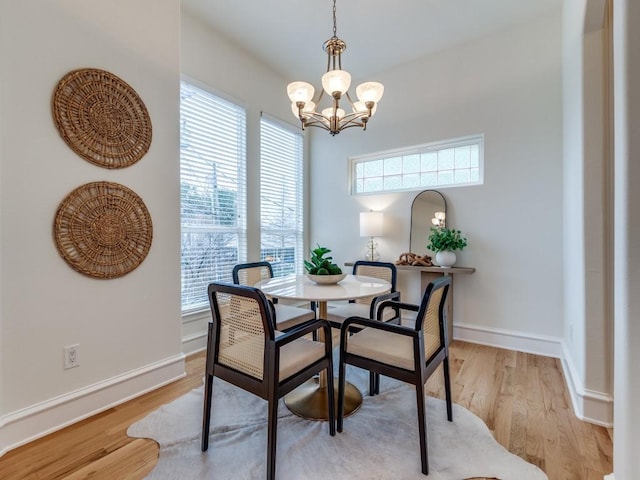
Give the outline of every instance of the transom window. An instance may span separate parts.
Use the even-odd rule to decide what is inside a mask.
[[[437,142],[350,158],[351,172],[351,194],[356,195],[422,189],[426,187],[446,187],[466,185],[483,184],[483,134],[467,137]]]

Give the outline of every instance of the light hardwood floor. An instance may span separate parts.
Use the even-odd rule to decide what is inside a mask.
[[[451,349],[451,371],[454,402],[466,407],[484,420],[498,441],[512,452],[542,468],[551,480],[602,480],[603,475],[612,472],[612,443],[610,433],[607,429],[579,421],[574,415],[564,381],[559,360],[462,342],[453,342]],[[178,381],[5,454],[0,460],[0,480],[102,479],[109,480],[142,479],[156,465],[158,453],[157,444],[151,440],[130,438],[125,435],[128,426],[160,406],[201,385],[204,369],[204,353],[189,356],[187,363],[187,376]],[[443,398],[442,374],[437,370],[427,384],[428,394]]]

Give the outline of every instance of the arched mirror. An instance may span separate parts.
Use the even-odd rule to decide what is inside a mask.
[[[435,225],[445,226],[447,206],[444,196],[439,192],[435,190],[426,190],[419,193],[413,200],[411,210],[410,237],[410,251],[417,254],[421,255],[425,253],[430,228]]]

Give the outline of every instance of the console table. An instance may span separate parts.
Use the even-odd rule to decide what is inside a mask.
[[[434,279],[440,276],[446,275],[450,275],[452,279],[447,301],[448,337],[450,341],[453,339],[453,306],[454,278],[456,274],[470,274],[474,273],[476,269],[471,267],[453,267],[425,266],[396,265],[397,271],[407,271],[420,272],[421,293],[425,291],[427,285]],[[346,262],[344,266],[353,266],[353,262]]]

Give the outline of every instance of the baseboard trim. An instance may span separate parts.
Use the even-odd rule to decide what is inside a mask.
[[[562,342],[563,352],[561,360],[566,383],[570,394],[575,415],[581,420],[608,428],[613,427],[613,420],[614,402],[613,397],[609,394],[584,388],[584,386],[579,376],[565,343]]]
[[[179,354],[71,392],[10,413],[0,417],[0,456],[11,450],[92,416],[179,379],[185,376],[185,354]]]
[[[503,329],[499,329],[466,324],[454,324],[453,329],[453,338],[459,340],[501,348],[557,358],[561,358],[563,353],[562,346],[562,342],[560,338],[536,335],[528,335]]]
[[[206,349],[207,336],[207,332],[203,332],[190,335],[183,337],[182,342],[182,350],[185,355],[188,355],[199,352]]]
[[[206,345],[208,328],[208,324],[211,319],[211,314],[209,310],[200,310],[202,311],[193,312],[182,317],[182,352],[187,355],[192,354],[205,349]]]
[[[608,427],[613,427],[613,397],[606,393],[585,389],[572,361],[563,339],[536,335],[528,335],[501,329],[497,329],[465,324],[460,324],[453,327],[453,335],[454,339],[501,348],[552,357],[560,359],[566,384],[571,398],[574,414],[581,420],[601,426]]]

